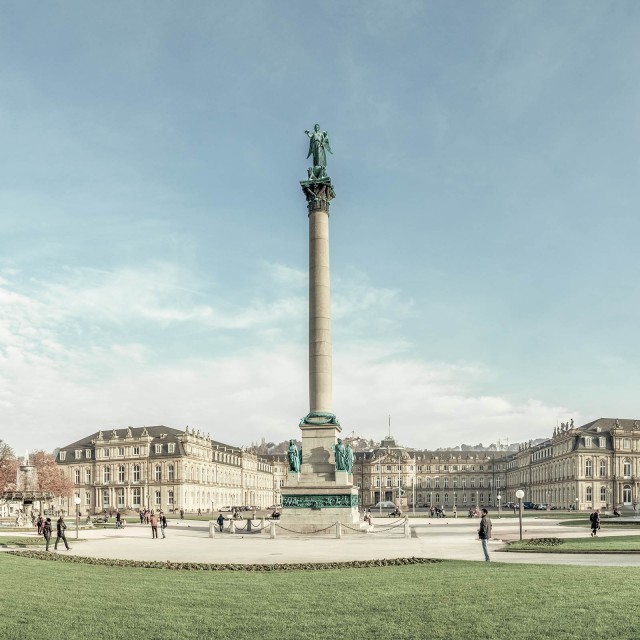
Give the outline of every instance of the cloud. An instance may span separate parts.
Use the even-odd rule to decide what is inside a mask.
[[[308,410],[307,345],[300,325],[306,325],[306,299],[295,290],[305,285],[300,273],[284,265],[271,265],[259,291],[262,299],[255,296],[239,307],[221,298],[213,305],[201,302],[207,294],[196,275],[173,265],[157,263],[112,271],[70,270],[51,281],[21,282],[6,274],[0,292],[0,421],[15,449],[62,446],[100,428],[160,424],[182,428],[189,424],[224,442],[241,446],[265,438],[276,441],[299,435],[298,421]],[[547,406],[535,399],[519,404],[499,396],[477,394],[473,389],[490,373],[477,363],[427,362],[417,357],[400,331],[393,331],[403,313],[412,313],[411,305],[400,305],[400,292],[372,288],[365,278],[353,277],[336,297],[342,336],[334,356],[334,407],[345,431],[378,440],[387,430],[387,415],[392,414],[392,432],[404,445],[425,448],[547,435],[558,415],[567,415],[567,408]],[[162,351],[163,342],[186,324],[200,337],[223,327],[237,333],[235,349],[209,345],[199,337],[188,351]],[[268,288],[285,280],[293,286]]]

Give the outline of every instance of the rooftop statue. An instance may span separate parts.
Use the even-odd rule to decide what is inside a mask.
[[[326,151],[332,154],[327,131],[320,131],[320,124],[315,124],[313,132],[305,129],[305,133],[310,138],[309,149],[307,158],[312,157],[313,162],[313,166],[308,169],[308,180],[315,180],[327,178],[326,169],[327,162],[326,155]]]

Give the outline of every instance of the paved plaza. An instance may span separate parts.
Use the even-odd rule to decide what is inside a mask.
[[[243,564],[325,562],[411,557],[483,561],[482,549],[477,537],[478,519],[458,518],[437,519],[421,518],[410,519],[411,538],[404,538],[404,527],[388,528],[393,521],[375,517],[373,533],[346,535],[339,540],[333,536],[287,535],[278,528],[276,538],[271,540],[268,532],[245,534],[218,533],[210,539],[208,522],[170,519],[166,539],[152,539],[149,525],[131,524],[121,531],[114,528],[80,530],[81,541],[75,544],[75,532],[71,525],[67,533],[71,551],[59,549],[57,553],[94,557],[119,559]],[[576,554],[500,552],[506,541],[518,539],[518,519],[493,517],[493,539],[490,543],[491,561],[500,563],[563,564],[590,566],[640,566],[640,554]],[[559,526],[557,520],[545,518],[525,518],[523,526],[523,537],[589,537],[589,528]],[[602,532],[601,536],[637,535],[636,527]]]

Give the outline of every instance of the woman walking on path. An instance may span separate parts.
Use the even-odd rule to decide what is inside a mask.
[[[590,516],[590,520],[591,534],[592,537],[597,535],[597,530],[600,529],[600,517],[599,510],[596,508]]]

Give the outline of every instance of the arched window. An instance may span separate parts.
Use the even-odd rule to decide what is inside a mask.
[[[627,478],[631,477],[631,460],[629,459],[624,459],[623,464],[623,475],[626,479]]]
[[[585,462],[585,476],[587,477],[591,477],[592,475],[592,461],[588,458]]]
[[[162,470],[161,465],[156,465],[155,468],[155,480],[157,481],[161,481],[162,477]]]
[[[601,459],[599,465],[599,473],[600,477],[606,477],[607,473],[607,464],[605,459]]]
[[[435,503],[436,505],[440,503],[440,495],[441,494],[437,493],[435,495]]]
[[[624,485],[623,488],[623,502],[627,505],[631,504],[631,486],[629,485]]]
[[[140,482],[140,466],[138,465],[134,465],[133,470],[133,482]]]
[[[168,467],[168,479],[169,481],[173,481],[174,479],[174,465],[172,464],[171,463]]]

